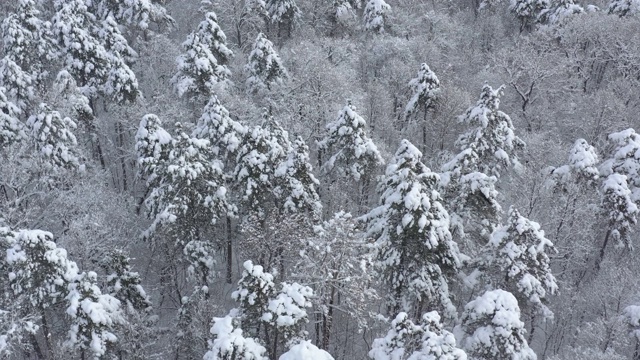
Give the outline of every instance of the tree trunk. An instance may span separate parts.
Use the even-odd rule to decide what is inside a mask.
[[[323,316],[323,331],[322,329],[323,336],[322,340],[321,349],[325,350],[329,350],[331,332],[332,328],[333,318],[333,311],[334,311],[333,307],[335,295],[335,287],[332,287],[329,300],[329,304],[327,314]]]
[[[231,220],[229,216],[226,217],[227,237],[227,253],[226,276],[226,280],[227,284],[232,284],[232,262],[233,258],[232,251],[232,235]]]

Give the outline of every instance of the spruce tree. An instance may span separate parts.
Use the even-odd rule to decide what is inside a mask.
[[[617,15],[621,17],[634,15],[640,13],[640,1],[636,0],[614,0],[610,2],[608,9],[609,14],[613,14]]]
[[[391,328],[383,338],[378,338],[373,341],[372,348],[369,353],[369,357],[374,360],[385,360],[389,359],[404,360],[438,359],[447,360],[467,360],[465,352],[456,346],[456,340],[453,334],[443,328],[440,317],[435,310],[424,314],[418,323],[414,323],[407,313],[400,312],[391,323]]]
[[[384,0],[367,0],[364,10],[363,18],[364,20],[364,26],[366,30],[381,34],[384,33],[385,22],[386,18],[386,13],[392,9]]]
[[[522,216],[513,206],[509,211],[507,225],[498,228],[493,234],[489,243],[490,249],[490,254],[487,260],[490,271],[494,276],[495,281],[494,286],[508,291],[518,299],[518,303],[529,308],[534,312],[541,312],[545,318],[552,318],[553,314],[546,305],[549,295],[553,295],[559,290],[555,277],[551,272],[548,252],[557,252],[551,241],[546,238],[544,231],[540,229],[540,225]]]
[[[263,33],[259,33],[254,43],[246,65],[246,69],[249,75],[246,81],[248,91],[254,93],[263,90],[271,90],[274,85],[283,83],[288,78],[288,74],[279,56],[275,51],[273,43],[267,39]]]
[[[31,138],[34,142],[39,150],[42,156],[50,166],[56,167],[77,169],[80,165],[76,138],[72,131],[77,125],[68,117],[63,118],[60,113],[50,108],[48,104],[41,103],[37,113],[31,116],[28,120],[27,125],[29,129]]]
[[[375,170],[375,168],[384,164],[384,160],[380,154],[376,146],[366,133],[366,122],[361,116],[357,114],[355,106],[354,107],[349,99],[346,106],[340,111],[337,120],[326,125],[327,133],[322,140],[318,142],[319,150],[330,158],[323,164],[324,171],[330,171],[335,169],[342,175],[358,181],[362,178],[371,177]]]
[[[300,11],[295,2],[295,0],[266,0],[265,5],[272,23],[278,24],[278,34],[281,35],[282,30],[287,31],[287,36],[291,36],[292,31],[296,20],[300,17]]]
[[[534,360],[538,357],[529,346],[525,337],[525,329],[524,324],[520,319],[520,311],[516,298],[508,292],[499,290],[488,291],[467,304],[462,317],[462,326],[465,333],[464,348],[468,355],[470,360]]]
[[[187,94],[193,97],[199,97],[209,98],[215,93],[217,89],[225,87],[231,74],[226,65],[233,53],[226,46],[226,37],[218,25],[215,13],[208,12],[204,21],[200,23],[197,29],[188,35],[187,39],[182,45],[184,53],[177,58],[177,65],[178,71],[174,76],[172,80],[180,96]]]
[[[26,138],[26,136],[22,122],[17,118],[20,113],[20,109],[6,98],[6,89],[0,86],[0,149],[2,149],[10,144]]]
[[[490,176],[492,175],[499,177],[502,171],[512,166],[520,166],[515,152],[524,147],[525,143],[515,135],[514,128],[510,117],[499,109],[500,97],[503,93],[504,85],[495,90],[490,85],[484,85],[479,100],[475,106],[468,109],[465,114],[460,117],[459,121],[471,128],[456,141],[461,150],[473,149],[477,155],[478,159],[477,167],[479,171]]]
[[[407,140],[403,140],[378,187],[380,195],[379,206],[370,211],[365,218],[368,224],[367,235],[375,240],[376,266],[389,292],[388,303],[391,314],[409,310],[416,319],[425,309],[441,311],[447,316],[455,316],[456,310],[451,301],[449,291],[449,283],[454,280],[465,256],[459,253],[457,244],[451,239],[449,214],[443,206],[442,200],[437,190],[439,176],[434,173],[421,162],[422,153]]]

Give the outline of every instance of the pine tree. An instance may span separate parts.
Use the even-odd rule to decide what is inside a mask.
[[[313,296],[313,289],[296,283],[290,283],[283,282],[276,285],[273,276],[264,270],[262,266],[253,264],[250,260],[243,264],[244,270],[236,291],[232,292],[232,298],[239,303],[239,307],[231,311],[226,318],[215,318],[211,331],[216,337],[210,344],[211,351],[206,356],[213,359],[215,355],[220,356],[224,359],[233,359],[233,353],[240,354],[246,352],[251,354],[261,360],[265,349],[257,344],[265,344],[269,358],[277,358],[277,354],[284,352],[285,348],[289,348],[305,340],[307,335],[304,326],[308,321],[306,308],[311,306],[310,300]],[[238,345],[228,344],[229,339],[238,339]]]
[[[364,119],[356,113],[356,109],[349,99],[346,106],[340,112],[336,121],[327,124],[327,133],[323,139],[318,142],[318,148],[325,154],[332,154],[329,158],[323,165],[324,171],[330,171],[336,168],[343,175],[352,178],[357,181],[364,177],[370,177],[375,172],[375,168],[384,164],[384,160],[373,142],[367,135],[365,131],[366,123]]]
[[[66,298],[69,303],[67,313],[72,319],[71,327],[66,345],[80,350],[82,355],[87,351],[92,352],[92,359],[103,359],[108,353],[112,344],[116,342],[117,338],[113,332],[116,325],[124,322],[120,312],[120,302],[110,295],[102,294],[97,284],[97,274],[93,272],[81,273],[76,280],[69,284],[68,291]]]
[[[33,80],[32,76],[22,70],[23,69],[8,56],[6,56],[0,60],[0,84],[4,87],[6,94],[22,111],[26,110],[35,98],[35,89],[33,85]]]
[[[6,94],[6,89],[0,86],[0,149],[2,149],[13,143],[26,138],[26,136],[22,122],[17,118],[20,113],[20,109],[7,99]]]
[[[227,47],[227,39],[225,34],[219,25],[217,16],[213,11],[205,13],[205,20],[202,21],[195,32],[198,35],[201,42],[208,45],[210,50],[217,60],[220,65],[227,65],[233,56],[233,52]]]
[[[621,17],[629,15],[634,15],[640,13],[640,1],[636,0],[614,0],[610,2],[608,9],[609,14],[613,14],[617,15]]]
[[[259,343],[256,339],[244,336],[243,331],[240,327],[240,321],[233,313],[222,318],[214,318],[211,333],[215,338],[209,341],[209,346],[210,350],[204,355],[204,360],[232,360],[237,359],[266,360],[270,359],[266,355],[266,348]]]
[[[612,155],[602,163],[601,170],[603,177],[616,173],[626,176],[626,181],[631,192],[631,199],[636,202],[640,201],[640,159],[636,158],[635,154],[640,150],[640,135],[636,133],[634,129],[630,128],[619,132],[613,133],[608,136],[609,140],[613,143]]]
[[[550,170],[550,175],[558,187],[572,182],[593,185],[600,178],[600,173],[597,167],[599,160],[597,153],[594,147],[588,144],[586,140],[582,139],[577,139],[570,151],[568,159],[568,164]]]
[[[384,33],[385,22],[386,18],[386,13],[392,9],[384,0],[368,0],[364,9],[363,20],[364,18],[364,26],[366,30],[381,34]]]
[[[241,321],[241,327],[243,331],[251,336],[258,336],[261,330],[262,324],[262,317],[269,303],[270,299],[274,298],[277,291],[273,276],[269,273],[264,271],[263,267],[259,265],[255,265],[250,261],[243,262],[243,269],[242,277],[238,282],[238,287],[232,294],[232,298],[239,303],[240,312],[236,315]]]
[[[288,151],[287,159],[280,163],[274,174],[277,179],[279,185],[275,190],[276,193],[281,193],[284,200],[283,206],[286,211],[291,213],[304,212],[308,213],[315,219],[320,219],[322,212],[322,204],[316,189],[319,187],[319,182],[312,173],[312,167],[310,164],[309,149],[301,137],[297,137]]]
[[[293,346],[285,353],[281,355],[278,359],[281,360],[335,360],[329,353],[325,351],[320,349],[314,345],[308,340],[299,343]]]
[[[257,213],[259,218],[263,220],[265,210],[272,204],[278,210],[282,208],[282,204],[276,200],[284,194],[275,192],[282,176],[276,178],[276,171],[281,163],[285,162],[291,149],[291,145],[286,132],[269,113],[265,112],[262,126],[256,126],[248,131],[238,152],[234,176],[241,190],[242,201],[251,212]]]
[[[412,93],[411,99],[410,99],[405,108],[405,117],[408,118],[414,114],[421,108],[424,113],[426,119],[426,114],[428,110],[434,107],[437,97],[440,92],[440,82],[436,75],[429,67],[426,63],[423,63],[416,78],[412,79],[409,83]]]
[[[133,272],[130,262],[131,260],[125,252],[116,248],[110,252],[104,260],[103,266],[107,275],[107,293],[119,300],[130,311],[142,311],[147,312],[151,310],[152,306],[151,300],[141,285],[141,280],[140,276],[137,272]]]
[[[80,273],[76,263],[68,259],[66,250],[57,246],[51,233],[38,230],[26,230],[12,231],[0,229],[1,241],[6,249],[6,264],[14,298],[20,298],[24,303],[16,304],[16,309],[27,309],[32,312],[33,316],[41,320],[41,329],[45,335],[48,351],[53,352],[52,340],[50,336],[52,329],[48,324],[45,309],[52,307],[64,299],[67,305],[66,313],[72,319],[66,345],[78,349],[83,353],[88,350],[92,353],[92,358],[99,359],[106,355],[111,344],[117,341],[114,331],[116,326],[124,323],[120,310],[120,302],[110,295],[102,294],[96,283],[96,274],[92,272]],[[37,349],[39,357],[43,357],[41,350]]]
[[[267,39],[263,33],[259,33],[254,43],[246,65],[246,69],[249,75],[246,81],[248,91],[254,93],[263,90],[271,90],[274,85],[281,84],[288,78],[287,72],[279,56],[275,51],[273,43]]]
[[[374,360],[385,360],[389,359],[404,360],[438,359],[447,360],[467,360],[465,352],[457,347],[454,335],[448,331],[444,329],[437,312],[433,311],[423,315],[420,322],[415,324],[407,313],[400,312],[391,323],[391,328],[385,337],[373,340],[372,348],[369,353],[369,357]]]
[[[614,239],[619,246],[623,246],[628,249],[633,249],[633,244],[630,235],[632,225],[637,224],[638,209],[637,205],[632,199],[632,192],[628,187],[627,176],[613,173],[604,180],[602,187],[602,210],[604,215],[608,221],[608,230],[604,244],[601,250],[600,260],[604,255],[604,250],[610,237]]]
[[[2,22],[3,43],[4,57],[0,66],[0,85],[10,89],[10,96],[21,109],[25,110],[28,103],[32,101],[39,86],[47,75],[45,63],[53,59],[53,47],[49,23],[40,19],[40,13],[34,0],[18,0],[16,5],[15,12],[8,15]]]
[[[537,356],[526,342],[524,324],[520,319],[520,311],[516,298],[508,292],[499,289],[487,292],[468,303],[462,316],[462,325],[466,335],[464,348],[469,356],[469,360],[535,360]]]
[[[571,16],[577,14],[581,14],[585,12],[581,5],[576,4],[574,0],[552,0],[550,4],[549,8],[541,12],[539,19],[542,23],[553,25],[560,25],[564,22]]]
[[[162,126],[160,119],[155,114],[147,114],[142,119],[135,137],[136,143],[135,148],[138,155],[138,163],[141,168],[140,173],[148,178],[148,183],[150,184],[159,179],[156,173],[159,169],[168,160],[168,156],[173,140],[171,136]]]
[[[103,45],[92,35],[91,30],[93,25],[92,18],[84,1],[80,0],[69,0],[56,2],[56,12],[53,19],[53,33],[62,52],[63,63],[66,70],[76,79],[84,95],[91,99],[97,95],[108,76],[111,63],[109,54]]]
[[[514,14],[521,24],[520,30],[522,31],[530,27],[537,22],[542,13],[550,7],[550,0],[510,0],[509,8]]]
[[[421,162],[422,153],[407,140],[403,140],[378,187],[380,194],[379,206],[366,215],[368,226],[367,236],[374,238],[377,258],[376,265],[389,292],[388,304],[393,314],[401,311],[415,311],[415,316],[420,316],[423,309],[435,309],[443,312],[448,316],[453,316],[456,311],[450,299],[448,283],[453,280],[462,263],[464,256],[460,254],[449,230],[449,215],[443,206],[441,197],[436,190],[440,178]]]
[[[226,37],[218,25],[216,14],[211,12],[206,14],[206,18],[195,31],[191,33],[183,44],[184,53],[177,58],[178,71],[172,80],[180,97],[187,93],[191,96],[201,96],[208,99],[215,93],[216,89],[225,87],[231,74],[229,70],[225,64],[233,54],[226,46]]]
[[[137,57],[137,53],[129,46],[126,40],[120,31],[118,25],[113,17],[109,16],[100,23],[101,28],[96,31],[97,38],[103,45],[108,53],[109,63],[109,69],[104,83],[101,87],[101,91],[112,98],[118,103],[133,103],[141,96],[137,79],[130,67]]]
[[[468,109],[465,114],[460,117],[459,122],[473,127],[458,139],[457,144],[462,150],[471,149],[476,152],[478,159],[478,171],[488,175],[499,177],[501,172],[511,166],[520,166],[515,151],[523,148],[525,144],[514,132],[514,127],[509,116],[503,112],[499,110],[500,97],[504,89],[504,85],[495,90],[490,85],[484,85],[481,94],[480,99],[475,106]]]
[[[509,217],[506,225],[496,229],[489,242],[491,254],[487,264],[495,274],[496,283],[494,284],[496,288],[505,289],[515,296],[520,304],[530,306],[532,310],[540,312],[547,318],[551,318],[553,314],[545,304],[548,295],[554,295],[558,289],[557,282],[550,269],[550,262],[547,252],[557,252],[551,241],[547,239],[539,224],[522,216],[513,206],[509,211]]]
[[[212,280],[214,260],[213,255],[214,251],[212,242],[208,239],[206,229],[217,222],[220,217],[229,215],[234,216],[236,209],[227,200],[221,164],[211,157],[209,140],[190,138],[177,123],[178,136],[173,139],[159,138],[157,134],[166,134],[159,126],[159,122],[154,115],[147,115],[142,122],[137,136],[139,157],[139,161],[144,167],[144,171],[151,174],[148,178],[150,193],[145,202],[148,209],[148,215],[155,220],[145,232],[145,237],[152,237],[160,228],[164,228],[164,234],[180,245],[186,258],[190,262],[189,273],[204,285]],[[167,141],[168,151],[164,160],[162,154],[162,145],[160,141]]]
[[[112,16],[120,23],[134,26],[143,31],[148,29],[151,23],[156,23],[160,25],[173,25],[176,21],[170,16],[169,16],[166,9],[152,0],[129,0],[125,1],[119,0],[103,0],[94,2],[95,9],[95,13],[99,15],[102,19]]]
[[[31,116],[28,120],[27,125],[30,131],[30,135],[37,146],[41,154],[51,166],[65,168],[78,168],[80,167],[76,138],[72,131],[76,126],[75,122],[67,117],[63,118],[60,113],[51,109],[47,104],[41,103],[37,113]]]
[[[288,36],[290,36],[295,22],[300,16],[300,11],[295,2],[295,0],[265,0],[266,8],[272,23],[278,24],[278,32],[280,37],[281,32],[283,29],[287,31]]]
[[[219,158],[224,159],[226,164],[233,163],[235,159],[235,155],[242,145],[242,141],[248,130],[245,126],[231,118],[227,109],[223,106],[214,94],[209,100],[203,111],[202,115],[199,119],[193,131],[192,136],[200,139],[208,139],[212,147],[212,153]]]
[[[333,3],[332,14],[333,18],[336,23],[345,24],[354,18],[355,14],[353,6],[350,0],[334,0]]]
[[[472,234],[473,239],[481,243],[487,240],[499,223],[502,209],[498,201],[499,194],[495,186],[498,180],[497,176],[489,176],[477,170],[481,169],[479,156],[473,144],[458,154],[449,162],[443,165],[444,171],[441,175],[441,185],[444,190],[444,196],[451,212],[453,228],[462,239]]]

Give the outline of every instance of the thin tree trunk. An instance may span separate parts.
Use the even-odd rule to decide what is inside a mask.
[[[119,120],[116,124],[116,129],[118,136],[118,144],[120,155],[120,161],[122,173],[122,179],[123,191],[127,192],[128,188],[127,179],[127,174],[125,158],[124,143],[124,133],[122,124]]]
[[[232,284],[232,262],[233,258],[232,253],[232,235],[231,220],[229,216],[226,217],[227,233],[227,253],[226,276],[226,280],[227,284]]]
[[[328,350],[330,343],[330,339],[333,321],[333,311],[334,311],[333,307],[335,295],[335,287],[332,287],[329,300],[329,304],[327,314],[323,316],[323,327],[322,334],[323,332],[322,344],[321,348],[324,350]]]

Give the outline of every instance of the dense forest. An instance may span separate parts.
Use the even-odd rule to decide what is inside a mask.
[[[1,0],[0,13],[0,359],[411,360],[640,360],[640,265],[634,261],[640,200],[640,110],[640,0],[66,0]]]

